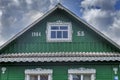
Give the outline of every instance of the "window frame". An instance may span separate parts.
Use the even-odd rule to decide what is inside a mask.
[[[51,69],[45,69],[37,68],[35,69],[26,69],[25,72],[25,80],[30,80],[30,76],[32,75],[36,75],[38,78],[38,80],[40,80],[40,75],[48,75],[48,80],[52,80],[52,76],[53,70]]]
[[[46,37],[47,42],[72,42],[72,27],[71,22],[63,22],[59,21],[57,22],[48,22],[47,24]],[[63,26],[67,26],[68,28],[67,32],[68,30],[68,38],[51,38],[51,30],[52,32],[51,27],[53,26],[59,26],[57,27]],[[65,30],[60,30],[63,31]],[[57,30],[56,29],[56,31],[57,31]],[[58,29],[58,31],[59,31],[59,30]]]
[[[80,75],[81,76],[81,80],[85,80],[83,79],[84,77],[84,75],[86,75],[90,74],[91,76],[91,80],[95,80],[95,78],[96,70],[94,69],[90,69],[81,68],[77,69],[69,69],[68,72],[68,76],[69,76],[68,80],[73,80],[73,75]]]

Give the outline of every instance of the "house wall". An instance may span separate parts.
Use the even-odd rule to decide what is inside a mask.
[[[24,80],[25,76],[24,72],[26,68],[27,69],[33,69],[38,68],[49,69],[53,69],[53,77],[52,75],[53,80],[68,80],[68,69],[72,69],[85,68],[96,69],[96,79],[94,80],[114,80],[114,76],[115,76],[113,69],[115,67],[119,69],[118,63],[116,64],[112,62],[108,63],[107,61],[107,63],[103,62],[96,62],[98,63],[92,62],[73,62],[75,63],[70,62],[64,63],[66,62],[59,63],[61,62],[53,63],[42,63],[38,62],[40,63],[7,63],[0,65],[0,70],[1,68],[1,67],[5,67],[7,68],[4,75],[3,73],[2,75],[1,69],[0,72],[0,80]],[[118,70],[118,74],[117,74],[120,78],[120,70]]]
[[[0,49],[0,53],[17,53],[40,52],[119,52],[120,50],[115,48],[113,45],[101,37],[84,24],[81,22],[80,22],[70,15],[62,10],[57,9],[52,13],[41,21],[39,22],[23,34],[12,42],[7,46],[1,50]],[[71,22],[72,26],[72,32],[73,30],[72,38],[72,42],[47,42],[46,40],[46,36],[47,22],[55,22],[59,20],[65,22]],[[80,31],[84,31],[85,36],[77,36],[77,32]],[[33,38],[32,33],[35,32],[41,33],[41,36],[34,36]]]

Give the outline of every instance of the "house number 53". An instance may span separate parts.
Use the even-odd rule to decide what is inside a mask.
[[[77,36],[85,36],[85,35],[84,31],[77,31]]]

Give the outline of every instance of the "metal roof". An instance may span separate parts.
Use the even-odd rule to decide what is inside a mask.
[[[57,52],[55,53],[18,53],[8,54],[4,54],[0,55],[0,62],[62,62],[62,61],[66,62],[71,61],[71,62],[78,61],[120,61],[120,54],[118,53],[111,52],[113,53],[105,52]]]

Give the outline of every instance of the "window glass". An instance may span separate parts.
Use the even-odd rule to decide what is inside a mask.
[[[59,27],[57,26],[51,26],[51,30],[59,30]]]
[[[76,74],[71,75],[73,76],[73,79],[71,80],[91,80],[91,74],[77,74],[79,75]]]
[[[48,80],[48,75],[41,75],[40,78],[40,80]]]
[[[72,36],[71,23],[58,23],[60,24],[56,23],[48,23],[47,34],[46,33],[47,37],[47,41],[50,42],[54,42],[52,41],[58,42],[62,42],[66,41],[69,42],[70,41],[71,43],[72,39]]]
[[[38,76],[36,75],[31,75],[30,78],[30,80],[38,80]]]
[[[67,30],[69,28],[66,26],[60,26],[60,30]]]
[[[62,38],[62,31],[57,31],[57,38]]]
[[[91,80],[91,76],[92,75],[87,74],[83,75],[83,80]]]
[[[73,75],[73,80],[81,80],[81,75]]]
[[[63,31],[63,38],[68,38],[68,31]]]
[[[50,33],[52,39],[53,38],[57,38],[55,39],[60,38],[58,39],[63,38],[68,38],[68,26],[51,26],[51,35]]]
[[[51,31],[51,38],[56,38],[56,31]]]

